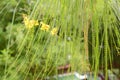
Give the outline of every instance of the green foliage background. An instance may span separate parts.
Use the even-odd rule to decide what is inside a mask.
[[[120,52],[120,14],[120,10],[119,8],[120,4],[120,0],[2,0],[0,4],[0,51],[1,49],[0,56],[0,80],[38,80],[46,78],[48,76],[52,76],[58,74],[57,70],[58,66],[69,64],[71,65],[71,71],[76,71],[80,73],[84,73],[90,71],[90,69],[95,72],[96,75],[99,71],[99,66],[104,65],[105,69],[106,80],[107,80],[107,73],[108,65],[115,61],[114,56],[119,56]],[[50,25],[51,29],[57,27],[59,31],[57,36],[51,36],[49,32],[45,32],[40,30],[41,25],[35,27],[30,30],[27,30],[24,25],[22,15],[23,13],[29,15],[30,19],[34,19],[45,22],[45,23]],[[119,64],[119,59],[118,62]],[[111,67],[112,69],[112,64]]]

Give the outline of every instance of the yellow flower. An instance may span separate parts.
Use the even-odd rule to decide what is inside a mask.
[[[29,20],[27,15],[23,14],[23,21],[26,27],[29,23]]]
[[[36,26],[39,25],[38,20],[30,20],[29,22],[32,26]]]
[[[51,31],[51,35],[57,35],[58,29],[57,28],[53,28]]]
[[[28,16],[25,14],[23,14],[23,21],[27,29],[30,29],[35,26],[39,25],[38,20],[29,20]]]
[[[41,25],[41,30],[46,31],[48,31],[50,28],[50,26],[42,22],[41,21],[42,27]]]
[[[22,14],[24,20],[27,20],[28,18],[28,16],[26,14]]]
[[[30,20],[29,20],[27,25],[26,23],[26,28],[30,29],[35,26],[35,20]]]
[[[34,20],[34,25],[36,26],[40,25],[39,24],[38,20]]]

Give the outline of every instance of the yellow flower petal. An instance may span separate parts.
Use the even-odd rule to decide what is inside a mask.
[[[57,28],[53,28],[51,31],[51,35],[57,35],[58,31],[58,29]]]
[[[39,23],[37,19],[34,23],[35,26],[39,25]]]
[[[50,28],[50,26],[42,22],[39,24],[42,24],[41,29],[41,30],[46,31],[48,31]]]

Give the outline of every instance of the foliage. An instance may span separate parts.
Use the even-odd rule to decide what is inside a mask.
[[[71,71],[77,71],[80,73],[85,73],[91,70],[95,72],[96,76],[99,71],[99,66],[105,65],[105,69],[106,80],[107,80],[107,75],[108,64],[111,64],[114,59],[113,55],[119,55],[120,51],[119,46],[120,48],[120,25],[119,20],[120,22],[119,13],[120,11],[118,7],[120,4],[119,0],[107,0],[109,1],[101,0],[57,0],[59,1],[53,0],[10,0],[12,1],[7,0],[3,0],[0,4],[0,18],[1,16],[0,24],[0,72],[1,70],[0,76],[0,80],[28,80],[42,80],[49,76],[58,75],[57,69],[59,66],[69,64],[71,65]],[[112,64],[111,67],[112,69]]]

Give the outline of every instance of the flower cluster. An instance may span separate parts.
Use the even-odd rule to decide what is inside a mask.
[[[30,29],[34,27],[34,26],[38,26],[39,24],[38,20],[30,20],[28,16],[25,14],[23,14],[23,21],[27,29]],[[49,31],[50,30],[50,26],[42,22],[40,22],[41,26],[40,30],[41,29],[43,31]],[[58,29],[56,28],[54,28],[50,31],[51,35],[57,35]]]
[[[42,27],[41,25],[41,30],[45,31],[49,31],[50,27],[50,26],[42,22],[41,23]],[[56,28],[54,28],[50,31],[51,35],[57,35],[58,29]]]
[[[23,21],[27,29],[31,29],[32,27],[37,26],[39,25],[38,20],[30,20],[27,15],[23,14]]]

